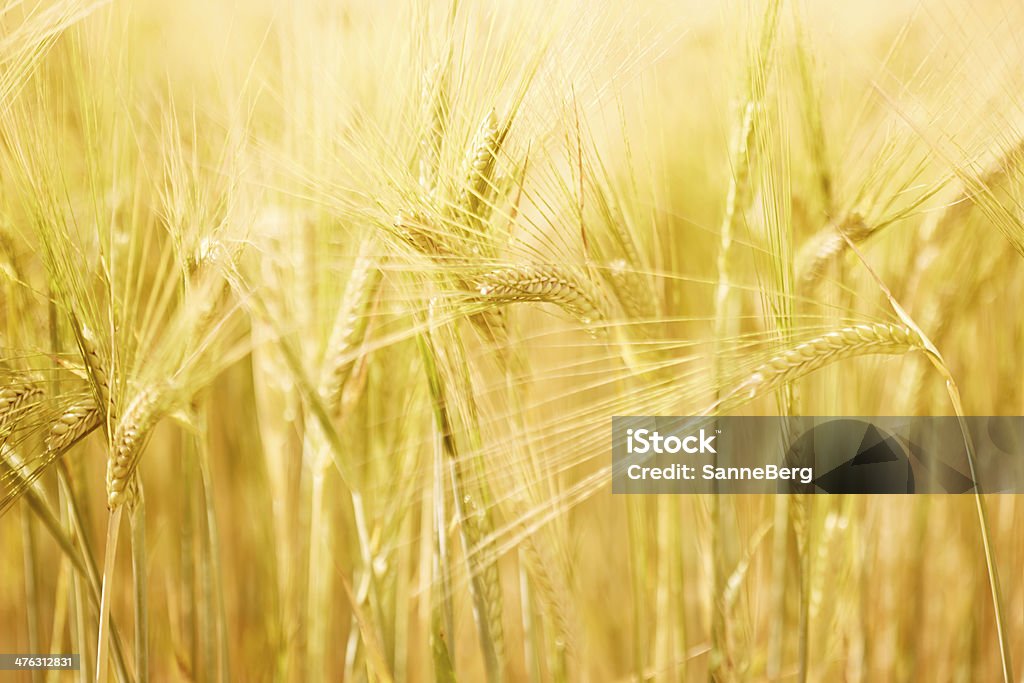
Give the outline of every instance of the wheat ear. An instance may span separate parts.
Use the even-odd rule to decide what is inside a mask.
[[[884,354],[896,355],[927,348],[920,337],[907,326],[881,323],[845,327],[802,343],[774,357],[757,368],[748,378],[700,414],[705,415],[726,412],[748,401],[772,391],[778,387],[801,378],[841,359],[865,355]]]
[[[426,117],[428,124],[424,134],[420,139],[419,184],[429,197],[434,198],[437,190],[437,173],[440,162],[441,150],[447,124],[448,109],[447,76],[446,67],[439,60],[423,75],[421,95],[426,107]]]
[[[29,401],[36,396],[42,393],[41,389],[30,382],[17,382],[0,390],[0,427],[4,426],[15,417],[17,412]]]
[[[569,268],[549,265],[523,265],[493,270],[477,278],[475,283],[477,290],[484,300],[491,303],[539,302],[556,304],[586,324],[606,318],[601,297],[588,286],[585,279]]]
[[[493,176],[499,150],[505,135],[505,129],[500,126],[496,113],[492,108],[481,124],[465,161],[465,180],[459,194],[459,205],[472,219],[484,220],[483,213],[493,185]]]
[[[108,506],[112,511],[128,501],[131,491],[131,483],[143,448],[154,427],[163,414],[165,393],[155,388],[149,388],[140,392],[128,406],[114,433],[107,465],[106,484]]]
[[[102,413],[94,398],[88,397],[70,406],[55,422],[51,424],[45,441],[46,450],[50,453],[59,453],[69,448],[100,425],[102,418]]]
[[[800,283],[802,288],[810,290],[823,278],[828,268],[842,257],[848,247],[844,235],[856,244],[867,238],[873,231],[859,214],[853,213],[842,220],[823,229],[813,237],[798,259],[803,264],[800,268]]]
[[[95,337],[91,330],[83,326],[80,337],[81,349],[87,370],[93,381],[100,408],[106,411],[110,404],[110,394],[111,388],[110,375],[101,355],[99,347]]]
[[[609,264],[605,272],[606,278],[611,284],[617,298],[627,316],[633,319],[649,320],[657,314],[657,300],[647,278],[636,271],[626,259],[616,259]]]
[[[368,323],[367,311],[380,286],[382,274],[375,261],[375,248],[372,240],[366,240],[360,250],[355,261],[340,304],[326,350],[319,392],[330,410],[335,413],[340,409],[345,388],[357,361],[354,351],[362,342]]]

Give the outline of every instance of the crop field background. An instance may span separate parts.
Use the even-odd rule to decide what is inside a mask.
[[[80,672],[0,673],[22,681],[1024,681],[1024,507],[1015,495],[613,496],[610,489],[612,415],[1024,415],[1024,6],[1010,0],[821,1],[303,0],[1,0],[0,38],[0,653],[80,653]]]

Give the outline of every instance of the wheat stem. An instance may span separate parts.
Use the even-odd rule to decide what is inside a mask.
[[[477,495],[487,498],[487,491],[483,480],[473,491],[469,487],[456,440],[457,423],[453,414],[446,378],[452,376],[459,378],[464,384],[469,379],[462,373],[467,369],[463,362],[449,358],[438,351],[442,346],[433,339],[435,333],[433,320],[436,304],[433,300],[428,311],[430,330],[420,335],[419,344],[430,392],[436,427],[441,437],[442,450],[447,461],[449,480],[453,490],[454,513],[459,522],[459,536],[469,575],[470,595],[488,680],[492,683],[503,680],[504,660],[504,638],[502,618],[502,594],[496,561],[491,560],[477,561],[473,551],[492,529],[488,508],[478,502]],[[445,341],[463,358],[461,346],[448,329]],[[471,432],[478,430],[478,425],[473,424],[468,427]],[[440,527],[436,533],[445,534],[445,527]]]
[[[96,675],[96,683],[107,683],[110,617],[113,584],[113,578],[122,507],[118,506],[110,511],[108,521],[100,606],[97,652]]]
[[[132,569],[134,600],[135,634],[135,659],[137,683],[146,683],[149,679],[149,617],[147,587],[148,587],[146,562],[145,503],[140,480],[135,481],[135,493],[129,507],[129,523],[131,534]]]

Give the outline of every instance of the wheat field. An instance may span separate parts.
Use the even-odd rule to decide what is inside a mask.
[[[1010,0],[866,0],[862,2],[643,0],[251,0],[2,0],[0,25],[0,653],[80,654],[79,671],[0,672],[14,681],[1024,681],[1024,508],[1014,495],[612,495],[612,415],[1024,415],[1024,40],[1024,7]]]

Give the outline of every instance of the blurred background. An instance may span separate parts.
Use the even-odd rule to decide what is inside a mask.
[[[1019,496],[611,496],[612,415],[1022,415],[1023,271],[1021,6],[1008,0],[844,3],[481,0],[297,2],[8,0],[0,15],[0,652],[81,653],[82,671],[11,675],[13,680],[111,680],[1024,681],[1024,544]]]

